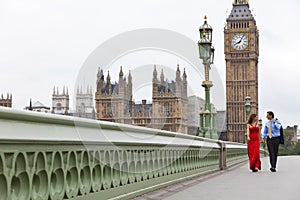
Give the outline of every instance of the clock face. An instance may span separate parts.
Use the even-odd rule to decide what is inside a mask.
[[[239,33],[235,35],[234,35],[231,42],[232,47],[237,50],[244,50],[248,45],[248,38],[243,33]]]

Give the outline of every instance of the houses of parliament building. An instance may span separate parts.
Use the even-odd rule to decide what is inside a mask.
[[[2,94],[0,98],[0,106],[6,107],[10,107],[11,109],[12,105],[12,94],[7,94],[7,95],[6,99],[3,94]]]
[[[115,83],[112,83],[109,72],[107,74],[105,78],[103,70],[99,69],[97,76],[97,89],[95,95],[96,117],[99,120],[135,125],[152,128],[182,133],[187,134],[187,106],[188,102],[187,93],[187,76],[185,71],[181,74],[178,64],[177,68],[175,81],[170,82],[165,79],[163,71],[161,71],[159,79],[156,66],[154,66],[152,82],[152,104],[143,99],[141,104],[136,104],[132,99],[132,76],[130,70],[126,79],[121,66],[119,76],[119,81]]]

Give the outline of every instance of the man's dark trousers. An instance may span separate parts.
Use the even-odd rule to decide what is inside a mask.
[[[280,141],[279,137],[275,137],[269,138],[268,136],[267,141],[267,145],[270,156],[270,163],[272,168],[276,169],[277,158],[278,154],[279,143]]]

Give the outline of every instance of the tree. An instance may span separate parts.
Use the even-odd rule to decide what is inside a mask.
[[[286,130],[284,130],[284,145],[280,145],[279,148],[279,155],[300,155],[300,142],[296,143],[295,144],[292,140],[293,136],[291,132]]]

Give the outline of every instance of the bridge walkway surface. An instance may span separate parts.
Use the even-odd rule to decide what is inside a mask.
[[[173,200],[252,200],[300,200],[300,156],[289,156],[285,157],[278,157],[277,172],[271,172],[269,169],[269,158],[267,157],[261,159],[262,163],[262,170],[256,173],[250,171],[246,162],[234,167],[221,171],[186,181],[158,190],[152,192],[136,198],[133,200],[152,200],[156,199]]]

